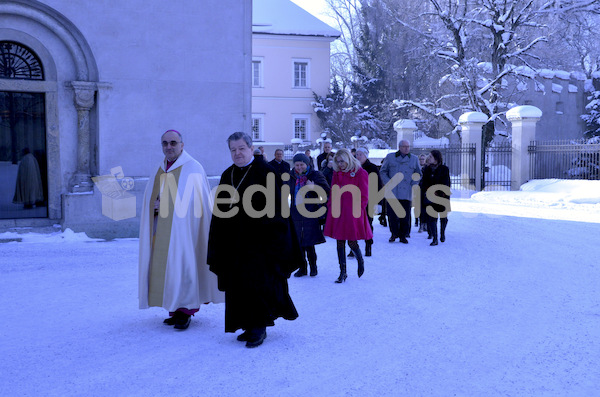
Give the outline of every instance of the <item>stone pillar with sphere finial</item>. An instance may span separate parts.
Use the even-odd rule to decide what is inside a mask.
[[[519,190],[522,184],[526,183],[529,179],[530,171],[530,164],[528,156],[528,148],[531,142],[535,140],[536,132],[536,124],[541,118],[542,112],[538,107],[528,105],[514,107],[507,111],[506,116],[512,125],[511,187],[511,190]]]
[[[393,126],[395,131],[397,132],[396,147],[395,149],[398,149],[401,140],[407,140],[410,144],[412,148],[414,141],[414,132],[418,129],[414,121],[409,119],[401,119],[396,121]]]
[[[458,122],[461,127],[461,136],[463,144],[474,144],[476,148],[475,169],[475,186],[469,186],[468,188],[479,191],[481,190],[482,168],[482,128],[488,121],[487,115],[481,112],[466,112],[460,116]]]

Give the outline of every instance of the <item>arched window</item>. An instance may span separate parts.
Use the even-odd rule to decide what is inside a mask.
[[[28,48],[15,42],[7,41],[0,41],[0,78],[35,80],[44,80],[42,64],[36,54]]]

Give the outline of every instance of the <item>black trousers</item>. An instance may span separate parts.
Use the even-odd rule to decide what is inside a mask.
[[[406,237],[410,233],[411,227],[411,212],[412,202],[409,200],[397,200],[401,205],[405,213],[403,217],[399,217],[395,212],[389,203],[389,200],[387,203],[387,213],[389,222],[389,226],[392,236],[399,237]]]

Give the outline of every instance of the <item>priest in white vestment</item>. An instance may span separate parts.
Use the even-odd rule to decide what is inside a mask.
[[[202,304],[224,302],[224,294],[218,290],[216,275],[210,271],[207,262],[207,246],[213,205],[208,181],[202,165],[182,149],[184,145],[181,134],[173,129],[163,133],[161,141],[165,158],[150,176],[145,192],[142,206],[139,239],[140,248],[139,257],[139,304],[141,309],[152,307],[162,307],[169,311],[170,317],[164,320],[165,324],[172,325],[177,329],[187,329],[193,315],[197,312]]]

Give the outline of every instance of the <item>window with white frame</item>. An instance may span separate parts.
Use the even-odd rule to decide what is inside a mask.
[[[252,87],[263,87],[263,62],[262,58],[256,57],[254,57],[252,61]]]
[[[294,139],[301,139],[305,141],[309,140],[309,125],[310,115],[293,115],[294,129]]]
[[[294,78],[294,83],[293,88],[309,88],[310,84],[309,79],[309,60],[294,60],[294,72],[293,70]]]
[[[252,137],[253,141],[263,141],[264,139],[264,114],[252,114]]]

